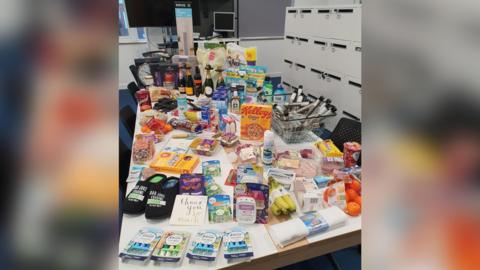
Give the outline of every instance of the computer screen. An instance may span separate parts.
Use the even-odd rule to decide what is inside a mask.
[[[234,32],[235,30],[235,13],[233,12],[214,12],[214,31],[221,32]]]
[[[161,27],[176,26],[175,9],[175,0],[125,0],[125,5],[127,12],[129,27]],[[192,0],[192,15],[193,25],[200,25],[199,0]]]

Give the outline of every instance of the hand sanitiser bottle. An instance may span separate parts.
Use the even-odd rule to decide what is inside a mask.
[[[285,102],[285,91],[280,83],[279,85],[278,83],[277,87],[274,92],[273,102],[277,104],[278,105],[283,105]]]
[[[264,142],[262,160],[263,164],[267,165],[271,165],[273,162],[274,142],[274,134],[273,132],[269,130],[265,130],[264,135]]]

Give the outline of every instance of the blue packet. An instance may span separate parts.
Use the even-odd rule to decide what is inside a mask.
[[[252,242],[250,236],[248,232],[245,228],[241,227],[236,227],[225,231],[223,239],[224,239],[223,244],[224,256],[226,259],[237,258],[254,257]]]
[[[209,221],[212,223],[223,223],[232,221],[232,211],[230,201],[230,195],[225,195],[217,194],[209,197],[207,207],[208,205],[208,211]]]

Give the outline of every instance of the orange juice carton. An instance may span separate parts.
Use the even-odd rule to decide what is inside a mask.
[[[272,112],[272,105],[248,104],[242,104],[241,107],[240,134],[240,138],[244,140],[262,141],[265,130],[269,130],[271,128]]]

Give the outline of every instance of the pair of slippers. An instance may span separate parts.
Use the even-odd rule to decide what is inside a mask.
[[[179,179],[176,177],[168,177],[162,174],[154,174],[144,181],[139,181],[129,194],[126,197],[123,204],[123,211],[127,214],[140,214],[144,212],[147,219],[156,219],[163,218],[170,215],[172,211],[174,202],[179,189]]]

